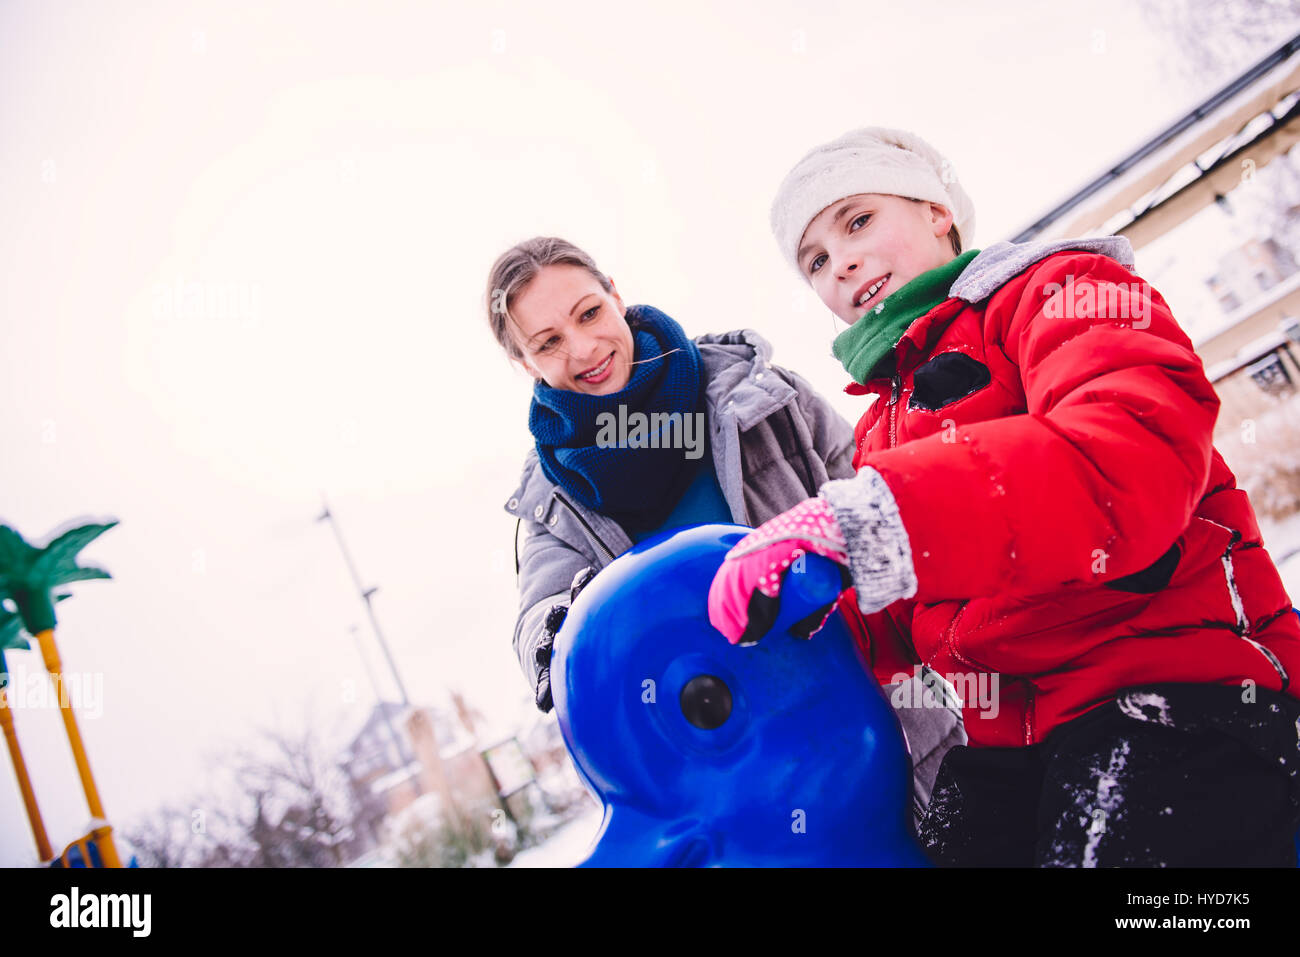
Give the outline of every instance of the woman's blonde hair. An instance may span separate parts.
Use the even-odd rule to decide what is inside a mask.
[[[590,255],[566,240],[556,237],[535,237],[515,245],[500,256],[491,268],[487,285],[486,304],[490,329],[500,345],[511,358],[522,360],[524,354],[506,326],[515,323],[510,311],[512,304],[544,266],[561,264],[577,266],[585,269],[595,278],[606,293],[612,291],[612,283],[598,268]]]

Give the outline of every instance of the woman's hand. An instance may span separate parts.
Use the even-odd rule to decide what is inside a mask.
[[[819,497],[807,500],[770,520],[748,535],[728,552],[711,585],[708,599],[709,621],[733,644],[749,645],[758,641],[775,623],[779,614],[782,581],[789,571],[803,571],[801,559],[808,553],[824,556],[840,565],[843,585],[846,589],[850,583],[847,548],[843,534],[826,499]],[[836,603],[831,602],[795,624],[790,631],[806,638],[820,630]]]
[[[535,703],[539,710],[546,713],[552,710],[553,704],[550,681],[550,663],[555,639],[567,616],[568,609],[581,591],[595,576],[596,572],[589,566],[580,570],[575,576],[571,584],[569,605],[559,604],[552,606],[545,621],[543,635],[535,650],[535,660],[538,666],[538,679],[535,691]]]

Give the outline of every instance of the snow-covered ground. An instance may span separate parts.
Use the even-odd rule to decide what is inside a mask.
[[[602,808],[593,807],[576,817],[554,833],[543,845],[520,852],[511,862],[510,867],[546,868],[571,868],[585,859],[598,832],[602,819]]]

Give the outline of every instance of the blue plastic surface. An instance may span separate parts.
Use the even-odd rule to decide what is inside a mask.
[[[556,640],[552,660],[552,688],[562,734],[582,778],[604,807],[604,819],[586,866],[927,866],[910,832],[911,766],[895,712],[864,665],[839,614],[809,641],[788,635],[789,625],[833,600],[842,587],[836,566],[812,555],[801,572],[786,575],[780,620],[768,635],[752,647],[734,647],[707,622],[707,590],[727,550],[752,529],[730,525],[706,525],[664,533],[645,540],[607,566],[578,596]],[[729,713],[717,703],[726,698],[713,681],[704,713],[727,716],[714,728],[701,727],[687,719],[682,702],[683,687],[700,688],[705,674],[721,680],[731,700]]]

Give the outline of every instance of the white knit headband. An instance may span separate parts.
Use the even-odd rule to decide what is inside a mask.
[[[950,163],[923,139],[907,131],[870,126],[850,132],[807,153],[784,178],[771,207],[771,227],[783,255],[798,272],[797,251],[808,224],[823,210],[843,197],[866,193],[890,194],[940,204],[952,212],[963,250],[971,247],[975,222],[974,205],[959,183]]]

